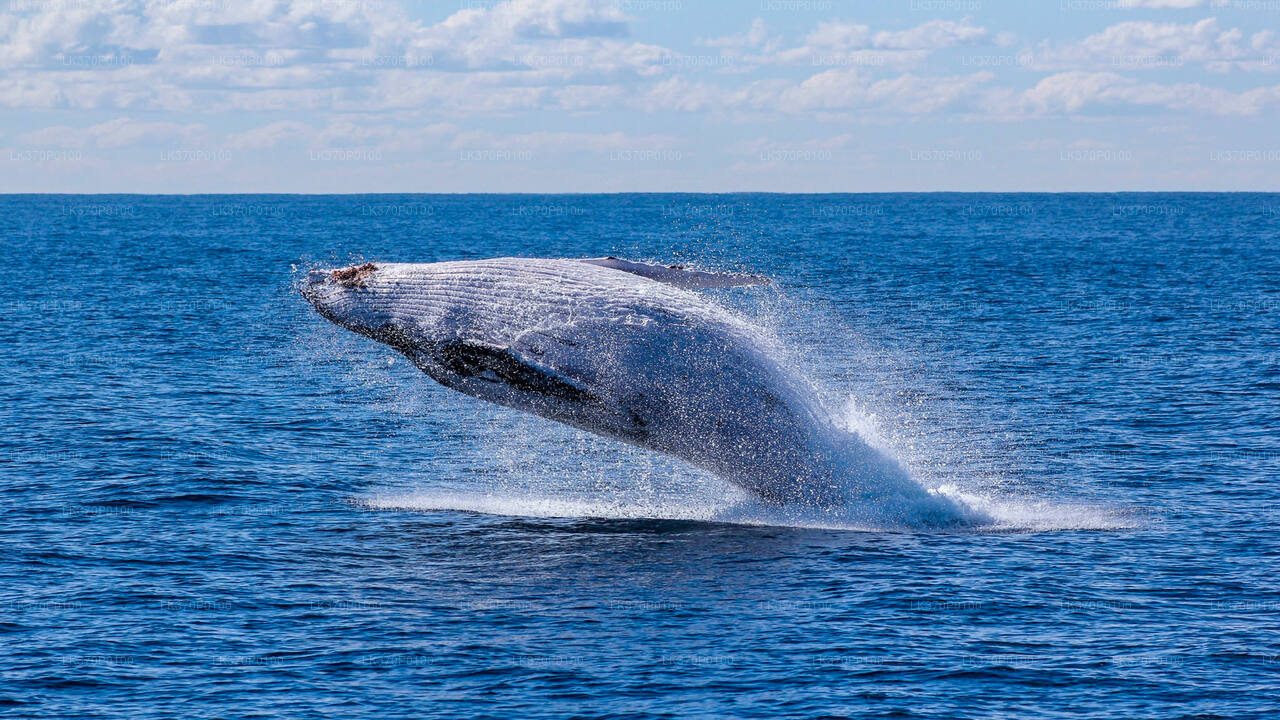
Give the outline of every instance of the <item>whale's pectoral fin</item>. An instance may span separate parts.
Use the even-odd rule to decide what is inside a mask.
[[[578,261],[586,263],[627,272],[682,288],[691,289],[770,284],[769,278],[763,276],[740,273],[723,273],[692,270],[680,265],[667,266],[623,260],[613,257],[603,258],[583,258]]]
[[[556,372],[539,364],[513,349],[477,340],[458,340],[443,345],[439,348],[438,356],[447,369],[463,377],[480,379],[503,383],[518,390],[549,395],[580,403],[595,400],[594,396],[586,388]]]
[[[598,431],[608,432],[624,439],[639,441],[647,435],[646,422],[627,405],[608,401],[582,383],[534,360],[515,349],[481,341],[468,339],[451,341],[436,347],[436,354],[441,367],[452,374],[432,374],[439,382],[469,394],[477,394],[457,384],[457,377],[467,381],[476,380],[563,402],[554,406],[561,409],[549,414],[561,421]],[[500,399],[483,394],[479,396],[502,403]],[[600,418],[610,418],[601,425]]]

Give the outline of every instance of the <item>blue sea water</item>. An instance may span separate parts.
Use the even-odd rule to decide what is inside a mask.
[[[905,718],[1069,717],[1277,718],[1280,707],[1280,194],[991,195],[987,194],[798,195],[2,196],[4,354],[0,358],[0,640],[0,712],[20,717]],[[427,261],[505,256],[618,256],[769,274],[773,286],[710,292],[783,340],[788,364],[808,378],[847,427],[898,456],[917,479],[985,510],[994,523],[960,530],[813,526],[770,515],[723,481],[663,458],[469,398],[438,386],[391,350],[326,323],[295,292],[307,269],[366,260]]]

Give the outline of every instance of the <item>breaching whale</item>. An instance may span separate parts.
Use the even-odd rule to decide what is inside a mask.
[[[806,383],[783,366],[758,329],[694,289],[768,283],[762,276],[708,272],[608,258],[574,259],[501,258],[419,264],[377,262],[335,270],[314,270],[302,283],[301,292],[322,316],[343,327],[395,348],[437,382],[465,394],[679,458],[742,487],[769,502],[821,508],[858,507],[874,518],[917,524],[958,522],[963,508],[915,483],[897,462],[835,424]]]

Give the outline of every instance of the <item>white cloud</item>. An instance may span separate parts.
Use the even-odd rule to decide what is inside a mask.
[[[849,50],[866,48],[909,50],[937,50],[964,44],[972,44],[986,39],[988,34],[984,28],[972,25],[967,21],[932,20],[906,30],[872,32],[870,26],[838,22],[822,22],[806,38],[805,47],[832,50]]]
[[[459,132],[450,143],[454,149],[472,149],[476,148],[512,150],[524,150],[540,152],[600,152],[629,149],[664,150],[679,147],[680,139],[673,136],[659,134],[631,135],[619,131],[603,133],[556,132],[543,132],[508,134],[498,134],[486,131]]]
[[[833,136],[803,140],[796,142],[783,142],[767,137],[759,137],[732,145],[727,148],[730,152],[745,155],[753,155],[774,150],[838,151],[846,149],[856,144],[857,139],[853,134],[844,133]]]
[[[720,48],[728,55],[748,65],[799,65],[853,67],[908,67],[920,65],[933,52],[961,45],[975,44],[991,40],[987,30],[964,21],[933,20],[899,31],[875,31],[868,25],[838,21],[821,22],[807,34],[801,44],[787,48],[780,37],[770,34],[761,20],[756,19],[747,33],[706,40],[702,44]]]
[[[27,14],[9,13],[0,24],[6,31],[0,47],[0,66],[23,67],[113,69],[120,66],[172,62],[196,56],[207,62],[212,54],[266,47],[283,51],[367,46],[374,34],[404,27],[397,13],[374,15],[360,12],[359,3],[297,2],[255,2],[233,3],[165,2],[158,0],[102,0],[95,2],[64,2],[31,3],[36,12]]]
[[[816,29],[808,34],[805,40],[805,47],[813,47],[829,49],[842,49],[846,50],[870,47],[872,34],[869,26],[856,24],[837,22],[820,22]]]
[[[744,33],[700,41],[734,59],[733,75],[720,73],[717,83],[691,77],[698,68],[667,48],[628,39],[630,19],[615,4],[598,0],[512,0],[489,7],[463,9],[434,24],[421,23],[382,3],[269,0],[251,3],[162,2],[155,0],[104,0],[100,3],[53,3],[34,5],[34,13],[0,15],[0,66],[0,106],[32,108],[228,112],[399,113],[428,109],[437,118],[541,111],[601,112],[624,107],[653,112],[837,112],[861,110],[918,114],[948,111],[1008,115],[1053,113],[1128,104],[1216,114],[1254,115],[1268,104],[1269,88],[1235,93],[1192,83],[1164,85],[1138,83],[1120,74],[1159,65],[1198,62],[1210,68],[1280,69],[1280,43],[1272,30],[1246,34],[1210,18],[1193,23],[1121,22],[1072,44],[1041,46],[1028,69],[1065,71],[1039,80],[1029,89],[996,85],[994,73],[931,74],[926,67],[934,53],[962,46],[1008,44],[1009,37],[963,20],[932,20],[903,29],[882,30],[846,21],[820,22],[791,48],[758,17]],[[768,65],[814,67],[818,71],[803,80],[768,77]],[[262,134],[236,138],[246,147],[279,141]],[[259,132],[288,133],[288,124]]]
[[[495,7],[491,12],[494,23],[507,25],[517,37],[552,38],[604,36],[622,36],[627,34],[629,18],[614,5],[592,2],[588,0],[561,0],[553,3],[542,0],[513,0]]]
[[[676,148],[681,142],[676,136],[657,134],[634,135],[618,131],[598,133],[564,132],[538,132],[503,134],[485,130],[468,130],[449,123],[439,123],[420,126],[403,126],[386,123],[359,122],[357,117],[342,117],[322,126],[293,121],[279,121],[234,134],[224,140],[225,147],[236,150],[265,150],[288,148],[318,150],[338,148],[364,148],[392,152],[430,152],[451,154],[455,151],[469,149],[530,151],[539,153],[590,152],[639,148],[655,150]]]
[[[93,149],[195,146],[235,149],[237,158],[298,157],[307,149],[366,148],[385,151],[389,166],[420,154],[446,166],[467,149],[519,149],[559,157],[566,168],[586,154],[632,149],[742,148],[831,151],[852,146],[850,128],[877,126],[908,134],[918,125],[1084,115],[1133,125],[1168,116],[1193,124],[1215,116],[1264,117],[1280,104],[1280,85],[1251,88],[1239,73],[1213,87],[1197,70],[1268,71],[1280,70],[1280,32],[1221,24],[1216,18],[1187,22],[1097,22],[1091,35],[1039,43],[968,20],[910,20],[882,26],[835,18],[785,32],[748,13],[725,21],[734,34],[705,33],[700,56],[679,53],[692,33],[669,27],[687,16],[668,14],[630,19],[615,0],[513,0],[441,13],[437,21],[419,20],[389,0],[169,0],[57,0],[0,5],[0,107],[47,111],[51,127],[17,136],[26,145]],[[1146,0],[1121,4],[1147,8],[1204,7],[1210,3],[1187,0]],[[795,142],[777,143],[749,126],[775,127]],[[815,123],[836,128],[828,139],[801,137]]]
[[[505,72],[509,82],[562,86],[577,78],[637,77],[661,75],[670,50],[626,39],[629,19],[611,3],[588,0],[511,0],[486,8],[461,9],[435,25],[411,20],[390,3],[267,0],[239,3],[165,2],[159,0],[106,0],[90,3],[32,3],[29,12],[0,13],[0,69],[0,103],[11,106],[42,107],[175,109],[200,103],[213,109],[309,107],[349,97],[391,75]]]
[[[650,112],[671,110],[689,112],[724,110],[746,110],[785,114],[810,113],[817,111],[856,110],[913,114],[925,114],[980,101],[985,94],[984,87],[994,76],[987,71],[961,76],[919,76],[908,74],[879,79],[859,69],[837,68],[820,72],[798,82],[786,80],[759,80],[737,88],[725,88],[715,85],[673,78],[656,85],[641,99],[639,107]]]
[[[732,49],[751,49],[764,52],[772,52],[781,44],[781,38],[771,33],[762,18],[755,18],[748,30],[744,33],[700,40],[699,44],[711,47],[716,47]]]
[[[1221,28],[1216,18],[1207,18],[1194,23],[1157,23],[1145,21],[1128,21],[1111,26],[1078,42],[1059,46],[1046,43],[1033,55],[1033,67],[1044,69],[1082,70],[1089,69],[1165,69],[1191,63],[1202,64],[1212,71],[1225,71],[1233,67],[1250,70],[1271,70],[1280,69],[1274,58],[1280,49],[1274,33],[1267,31],[1256,32],[1244,43],[1245,35],[1239,28]]]
[[[1122,8],[1181,9],[1195,8],[1209,6],[1222,6],[1226,4],[1226,0],[1118,0],[1117,5]]]
[[[730,93],[721,86],[676,76],[664,79],[650,86],[642,95],[632,100],[632,105],[638,109],[649,113],[671,111],[690,113],[716,110],[725,107]]]
[[[202,124],[183,124],[167,122],[141,122],[126,118],[117,119],[83,128],[60,126],[49,127],[23,134],[19,139],[25,144],[37,146],[52,146],[64,148],[87,148],[112,149],[151,144],[176,145],[198,143],[208,135],[208,129]]]
[[[966,21],[933,20],[907,30],[894,32],[881,31],[874,35],[872,45],[877,48],[934,50],[966,44],[974,44],[987,38],[987,31],[983,28],[971,25]]]
[[[1073,113],[1112,106],[1145,106],[1170,110],[1181,110],[1220,115],[1252,116],[1280,102],[1280,85],[1260,88],[1238,93],[1193,83],[1166,85],[1142,82],[1110,72],[1077,72],[1058,73],[1042,80],[1034,87],[1023,93],[1020,99],[1026,110],[1036,113]]]
[[[861,73],[845,70],[831,70],[811,77],[794,90],[784,94],[782,100],[785,106],[791,104],[810,109],[836,109],[870,107],[889,109],[915,114],[932,113],[976,97],[979,87],[994,77],[989,71],[963,76],[938,77],[907,74],[891,78],[871,80]]]
[[[310,143],[315,134],[315,129],[311,126],[297,121],[280,121],[233,135],[229,139],[227,144],[229,148],[239,150],[258,150],[269,149],[292,143],[305,144]]]

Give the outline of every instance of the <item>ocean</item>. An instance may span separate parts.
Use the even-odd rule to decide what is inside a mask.
[[[1280,702],[1280,194],[1147,194],[2,196],[4,354],[0,355],[0,537],[0,713],[26,718],[313,717],[382,718],[987,718],[991,717],[1276,718]],[[308,269],[364,262],[605,255],[769,275],[772,286],[705,291],[770,334],[843,425],[899,459],[916,480],[984,510],[991,523],[952,529],[802,522],[761,507],[737,488],[679,462],[464,396],[438,385],[390,349],[327,323],[296,292]]]

